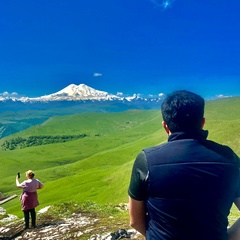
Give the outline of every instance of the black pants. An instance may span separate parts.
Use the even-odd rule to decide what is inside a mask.
[[[36,227],[36,212],[34,207],[33,209],[31,209],[23,211],[24,213],[25,224],[25,228],[29,228],[29,222],[30,216],[31,214],[31,219],[32,227]]]

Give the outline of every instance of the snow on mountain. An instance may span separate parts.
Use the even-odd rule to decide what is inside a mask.
[[[56,93],[49,96],[66,96],[66,95],[70,97],[74,97],[89,98],[94,97],[92,98],[101,97],[105,97],[109,94],[107,92],[103,91],[96,90],[84,84],[82,84],[78,85],[72,84],[70,85]]]
[[[84,84],[77,85],[73,84],[70,84],[70,85],[59,91],[55,93],[48,95],[38,97],[34,98],[22,98],[21,100],[26,102],[27,101],[44,101],[42,102],[51,101],[72,101],[97,100],[99,101],[104,100],[114,100],[119,99],[121,98],[117,96],[104,91],[100,91],[90,87]]]
[[[33,98],[27,97],[17,97],[16,94],[13,96],[8,95],[10,94],[0,96],[0,101],[4,101],[8,100],[24,102],[44,102],[67,101],[88,101],[86,100],[95,101],[112,101],[114,100],[131,102],[134,101],[149,101],[149,99],[156,101],[158,101],[160,97],[152,98],[153,97],[144,98],[139,94],[135,94],[132,96],[124,97],[123,94],[116,94],[118,95],[110,94],[105,91],[100,91],[90,87],[84,84],[77,85],[73,84],[70,84],[70,85],[55,93],[38,97]]]

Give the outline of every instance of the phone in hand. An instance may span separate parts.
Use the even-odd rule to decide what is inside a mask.
[[[18,178],[20,178],[20,172],[17,173]]]

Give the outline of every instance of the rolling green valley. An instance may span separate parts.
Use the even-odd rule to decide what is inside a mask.
[[[44,183],[45,187],[38,192],[41,208],[52,205],[71,201],[80,202],[91,201],[100,204],[116,204],[129,202],[127,192],[133,162],[137,154],[144,148],[167,141],[167,136],[161,126],[161,110],[129,110],[122,112],[101,113],[93,112],[52,117],[42,123],[31,127],[27,129],[0,139],[0,159],[1,163],[0,174],[0,190],[4,195],[21,194],[20,190],[16,188],[15,179],[17,172],[21,173],[21,182],[25,179],[25,172],[29,169],[35,171],[36,177]],[[240,102],[240,96],[209,101],[206,102],[206,109],[205,113],[206,121],[205,129],[209,130],[209,139],[228,145],[240,156],[240,114],[239,110]],[[4,204],[7,213],[22,216],[19,199],[16,198]],[[21,146],[20,144],[11,149],[5,145],[17,139],[23,141],[31,140],[33,144]],[[236,216],[237,212],[234,207],[230,217]],[[45,142],[38,140],[45,138]]]

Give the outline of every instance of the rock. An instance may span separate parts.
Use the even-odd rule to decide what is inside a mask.
[[[6,215],[6,210],[4,208],[0,207],[0,215]]]
[[[65,240],[78,239],[101,240],[116,240],[122,238],[140,239],[143,240],[144,238],[136,231],[131,229],[129,230],[119,229],[119,226],[125,227],[128,226],[128,222],[121,222],[122,220],[114,217],[114,216],[105,217],[104,219],[99,218],[96,214],[86,213],[81,213],[77,212],[73,213],[71,217],[62,218],[54,219],[49,216],[47,212],[49,208],[49,206],[38,211],[37,227],[35,228],[24,230],[24,222],[23,218],[12,221],[14,220],[0,224],[0,239],[5,240],[9,239],[22,240]],[[46,213],[46,218],[42,218],[40,217],[42,213]],[[116,230],[114,233],[110,231],[116,226]],[[4,209],[0,210],[5,214],[7,213]]]

